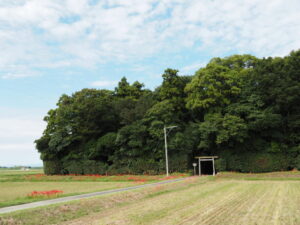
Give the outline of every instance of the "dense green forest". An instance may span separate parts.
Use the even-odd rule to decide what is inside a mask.
[[[224,58],[213,58],[204,68],[200,68],[193,76],[179,76],[177,70],[167,68],[162,75],[163,83],[153,91],[145,88],[143,84],[137,81],[131,84],[123,77],[114,90],[83,89],[69,96],[64,94],[60,98],[55,109],[50,110],[45,118],[47,126],[41,138],[34,141],[44,163],[44,169],[46,174],[86,174],[147,173],[152,174],[163,173],[165,169],[163,127],[173,125],[179,126],[168,134],[170,172],[190,170],[197,155],[218,155],[217,166],[218,170],[225,170],[247,172],[260,172],[286,170],[296,168],[300,169],[300,49],[285,57],[266,58],[260,59],[250,55],[235,55]]]

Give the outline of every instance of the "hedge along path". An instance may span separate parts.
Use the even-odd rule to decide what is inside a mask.
[[[150,198],[145,198],[131,204],[107,210],[92,216],[86,216],[79,219],[67,222],[68,225],[91,224],[167,224],[197,224],[202,225],[206,224],[213,225],[230,225],[234,224],[253,225],[263,225],[267,224],[282,225],[300,225],[300,181],[223,181],[208,182],[207,183],[195,186],[191,186],[175,192],[166,193]]]
[[[42,206],[46,206],[54,204],[77,200],[98,196],[115,193],[132,190],[147,187],[176,182],[181,181],[186,179],[190,179],[190,177],[186,177],[188,178],[181,178],[169,180],[153,183],[134,186],[129,187],[110,190],[103,191],[84,194],[78,195],[59,198],[41,201],[35,202],[19,205],[1,208],[0,209],[0,214],[14,212],[20,210],[29,209]]]

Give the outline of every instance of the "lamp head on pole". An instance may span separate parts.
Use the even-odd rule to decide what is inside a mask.
[[[178,127],[176,126],[172,126],[168,127],[164,127],[167,129],[172,129]]]

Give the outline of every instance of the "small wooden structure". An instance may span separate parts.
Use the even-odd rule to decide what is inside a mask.
[[[198,159],[199,172],[199,176],[201,176],[201,162],[204,161],[212,161],[213,172],[213,176],[215,176],[215,166],[214,162],[217,157],[218,159],[218,156],[198,156],[194,158]]]

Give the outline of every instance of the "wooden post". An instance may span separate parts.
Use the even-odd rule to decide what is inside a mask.
[[[202,159],[198,158],[199,166],[199,176],[201,176],[201,160]]]
[[[213,169],[213,176],[215,176],[215,171],[214,158],[212,159]]]

